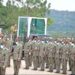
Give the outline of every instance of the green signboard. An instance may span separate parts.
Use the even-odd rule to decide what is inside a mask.
[[[20,37],[24,37],[24,35],[27,31],[27,27],[28,23],[27,25],[28,21],[27,23],[27,18],[19,18],[19,35]]]
[[[43,19],[35,19],[35,18],[31,20],[31,25],[30,34],[44,34],[45,28],[45,20]]]
[[[17,36],[20,37],[24,37],[26,35],[28,37],[32,34],[39,34],[37,35],[42,34],[46,34],[46,18],[42,18],[34,17],[26,17],[20,16],[18,20],[18,29]]]

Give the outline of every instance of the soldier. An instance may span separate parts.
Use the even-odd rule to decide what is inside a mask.
[[[71,55],[71,68],[72,74],[70,75],[75,75],[75,42],[74,39],[72,43],[74,44],[72,44]]]
[[[46,40],[45,43],[45,56],[46,68],[49,68],[49,64],[48,57],[48,52],[47,45],[49,41]]]
[[[45,50],[46,52],[45,47],[45,43],[42,41],[41,40],[40,47],[39,55],[40,59],[40,63],[41,71],[44,71],[45,61]]]
[[[69,55],[68,53],[69,61],[69,70],[70,72],[72,67],[71,63],[72,59],[71,61],[71,51],[73,47],[72,39],[71,41],[70,39],[69,46]]]
[[[15,47],[13,53],[13,57],[14,69],[14,75],[18,75],[19,70],[21,62],[22,52],[22,43],[19,41]]]
[[[69,44],[67,40],[64,40],[63,48],[62,52],[63,50],[62,57],[62,66],[63,74],[66,74],[67,70],[67,66],[68,58],[69,46]]]
[[[53,51],[53,61],[54,69],[56,69],[56,64],[55,60],[56,48],[56,41],[53,41],[53,46],[54,44]]]
[[[62,50],[62,43],[61,45],[60,40],[58,40],[56,44],[56,52],[55,56],[56,66],[56,73],[59,73],[60,71],[61,59],[60,51]]]
[[[13,42],[8,38],[6,38],[5,42],[6,40],[6,46],[9,50],[9,58],[8,63],[8,67],[10,67],[10,61],[12,53],[12,48]]]
[[[53,72],[53,65],[54,67],[53,58],[53,48],[54,46],[52,42],[49,42],[47,45],[48,52],[48,56],[49,66],[49,72]]]
[[[32,48],[33,57],[32,55],[33,58],[31,59],[33,60],[34,70],[38,70],[37,69],[39,65],[39,52],[40,48],[39,50],[39,44],[37,40],[37,37],[35,37],[33,41]]]
[[[5,73],[8,61],[9,53],[9,51],[6,47],[2,46],[0,48],[0,75],[5,75]]]
[[[46,46],[48,42],[48,38],[47,37],[43,37],[42,41],[43,40],[45,44],[45,58],[46,68],[49,68],[48,56],[47,46]]]
[[[38,64],[37,62],[37,67],[40,67],[40,57],[39,57],[40,45],[41,41],[39,37],[37,41],[38,53],[37,60]]]
[[[33,52],[32,47],[33,43],[32,39],[28,41],[30,41],[30,47],[29,58],[29,66],[32,66],[32,60],[33,62],[32,56],[33,58]]]
[[[29,41],[25,43],[24,50],[24,57],[26,66],[25,69],[29,69],[29,66],[31,66],[31,60],[30,62],[31,58],[30,60],[31,52],[31,42],[33,42],[29,40]]]

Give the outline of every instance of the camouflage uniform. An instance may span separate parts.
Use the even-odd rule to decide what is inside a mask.
[[[39,40],[37,41],[38,45],[38,55],[37,59],[38,57],[38,62],[37,67],[40,67],[40,58],[39,54],[40,48],[41,41]]]
[[[71,57],[71,50],[73,47],[72,48],[72,43],[70,41],[69,46],[69,50],[68,54],[69,62],[69,71],[71,71],[71,60],[72,62]]]
[[[63,74],[66,74],[67,70],[67,66],[68,56],[69,48],[69,44],[63,44],[63,51],[62,55],[63,53],[62,58],[62,64]]]
[[[71,54],[71,65],[72,75],[75,75],[75,44],[72,45]]]
[[[60,51],[62,48],[62,47],[61,43],[57,43],[56,48],[55,60],[56,58],[55,62],[56,60],[56,73],[59,73],[60,71],[61,59]]]
[[[49,68],[49,64],[48,57],[48,48],[47,50],[48,46],[47,48],[48,43],[45,43],[45,56],[46,68]]]
[[[3,39],[0,39],[0,45],[2,45],[3,41]]]
[[[39,46],[39,44],[36,40],[34,43],[33,41],[32,47],[33,59],[32,57],[34,68],[34,70],[37,70],[39,63],[39,49],[40,51]]]
[[[53,63],[54,67],[53,65],[54,69],[56,69],[56,64],[55,60],[56,48],[56,42],[53,42],[54,47],[53,48]]]
[[[32,48],[32,44],[33,44],[32,40],[29,40],[30,47],[29,56],[29,66],[32,66],[32,55],[33,57]]]
[[[39,51],[40,63],[41,71],[44,71],[45,61],[45,43],[42,43],[41,41],[40,46],[40,53]]]
[[[54,63],[53,62],[53,48],[54,46],[52,42],[49,42],[47,47],[48,51],[48,55],[49,67],[49,72],[53,72],[53,67]]]
[[[6,48],[0,48],[0,75],[5,75],[5,73],[8,61],[9,54],[9,50]]]
[[[30,64],[31,66],[31,60],[30,62],[31,58],[30,60],[31,52],[31,41],[29,41],[25,43],[24,50],[24,57],[26,66],[25,69],[29,69]]]
[[[14,75],[18,75],[19,70],[21,62],[22,52],[22,45],[18,43],[17,46],[15,46],[13,54],[13,58],[14,68]]]
[[[12,53],[12,48],[13,42],[11,40],[7,40],[6,42],[6,46],[9,50],[9,56],[8,63],[8,67],[10,67],[10,61]]]

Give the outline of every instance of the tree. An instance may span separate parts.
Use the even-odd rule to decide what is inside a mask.
[[[26,0],[27,10],[28,16],[32,16],[45,17],[46,12],[48,11],[50,7],[45,6],[47,5],[47,0]],[[30,12],[31,12],[31,13],[30,14]]]
[[[0,0],[0,6],[4,4],[2,4],[3,2],[3,0]]]
[[[47,7],[47,0],[9,0],[7,1],[6,6],[3,6],[3,0],[0,0],[0,24],[3,25],[1,24],[5,25],[6,30],[8,27],[8,29],[13,25],[18,23],[18,16],[31,16],[42,17],[46,17],[46,13],[47,15],[49,8],[50,10],[50,2]],[[17,5],[15,5],[15,2],[17,1]]]

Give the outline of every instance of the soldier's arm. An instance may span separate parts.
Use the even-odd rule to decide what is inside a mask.
[[[9,52],[8,50],[5,54],[4,59],[5,57],[4,63],[4,67],[7,67],[9,56]]]
[[[19,60],[21,60],[22,54],[22,52],[23,50],[21,45],[19,51],[20,51],[19,54]]]

